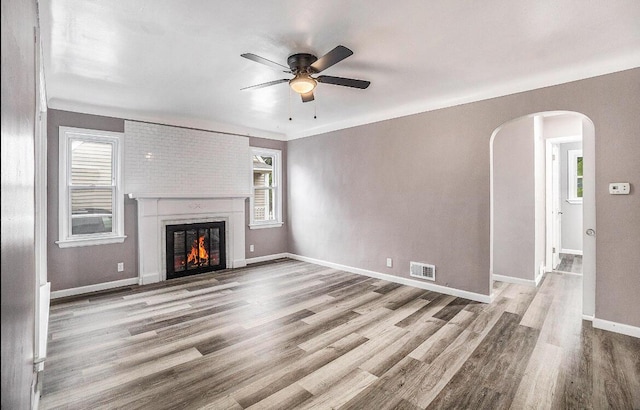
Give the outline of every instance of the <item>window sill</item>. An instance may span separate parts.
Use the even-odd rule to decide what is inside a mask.
[[[112,244],[119,243],[123,243],[127,236],[108,236],[110,237],[94,238],[87,238],[66,240],[56,241],[56,244],[61,248],[82,247],[98,245]]]
[[[277,228],[283,226],[283,222],[269,222],[271,223],[250,224],[249,227],[251,229],[258,229],[273,228]]]
[[[567,199],[566,202],[570,204],[576,205],[577,204],[581,204],[583,203],[583,199],[581,198],[579,199]]]

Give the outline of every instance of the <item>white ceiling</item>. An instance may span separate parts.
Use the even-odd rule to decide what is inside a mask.
[[[49,108],[281,139],[291,139],[376,121],[580,79],[640,66],[640,0],[531,0],[525,8],[522,1],[505,0],[421,0],[223,1],[201,0],[39,0],[47,96]],[[313,102],[303,104],[285,83],[261,89],[240,91],[243,87],[291,76],[239,56],[250,52],[287,66],[287,56],[301,51],[321,56],[340,44],[354,50],[354,54],[321,74],[369,80],[372,86],[364,90],[319,83]]]

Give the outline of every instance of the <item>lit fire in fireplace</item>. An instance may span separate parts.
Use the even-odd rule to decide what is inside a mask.
[[[183,224],[166,226],[166,241],[167,279],[225,269],[226,265],[224,222],[220,221]]]
[[[205,236],[199,236],[198,240],[193,242],[191,249],[187,256],[187,263],[192,264],[196,264],[205,263],[209,260],[209,256],[205,246]]]

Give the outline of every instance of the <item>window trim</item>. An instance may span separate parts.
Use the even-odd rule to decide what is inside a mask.
[[[577,174],[577,158],[581,157],[584,158],[582,148],[581,149],[571,149],[567,151],[568,170],[567,168],[568,181],[567,198],[567,202],[571,204],[583,204],[583,198],[577,196],[577,181],[579,177]],[[584,182],[584,176],[582,176],[583,180]],[[584,165],[584,159],[583,160]]]
[[[256,147],[250,147],[250,155],[249,160],[251,179],[251,185],[250,206],[249,210],[250,214],[250,220],[249,229],[255,229],[273,228],[283,226],[282,213],[282,159],[281,150]],[[273,187],[275,203],[274,210],[275,216],[275,220],[263,221],[256,221],[254,218],[254,205],[256,188],[253,181],[253,157],[262,155],[274,157],[275,164],[273,167]]]
[[[122,157],[123,133],[60,126],[59,131],[59,177],[58,184],[59,188],[58,217],[59,230],[58,241],[54,242],[61,248],[79,247],[118,243],[123,243],[126,237],[124,233],[124,195],[122,191]],[[78,138],[90,141],[108,142],[113,144],[113,168],[115,185],[113,188],[115,197],[112,214],[113,221],[112,226],[116,228],[109,233],[103,233],[72,235],[71,230],[71,211],[69,183],[71,160],[69,153],[70,141]]]

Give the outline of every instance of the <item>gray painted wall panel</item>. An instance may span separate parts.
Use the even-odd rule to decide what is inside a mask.
[[[116,132],[124,132],[124,120],[120,119],[56,110],[48,110],[48,264],[48,278],[51,283],[52,291],[57,291],[137,277],[137,235],[136,202],[125,197],[125,243],[61,249],[55,242],[58,238],[58,205],[59,127],[64,126]],[[124,272],[117,272],[118,262],[124,262]]]
[[[290,245],[292,253],[346,265],[409,278],[409,261],[436,264],[436,284],[484,294],[489,294],[489,203],[488,188],[490,119],[463,106],[368,125],[289,142],[289,211]],[[393,258],[393,268],[386,268],[386,257]]]
[[[531,281],[535,279],[534,259],[535,247],[534,156],[534,117],[526,117],[505,125],[495,136],[493,145],[494,173],[494,251],[493,274],[507,276]]]
[[[595,123],[596,177],[597,258],[596,291],[596,317],[603,319],[640,327],[640,306],[637,302],[640,291],[640,163],[640,118],[637,111],[640,106],[640,68],[588,81],[591,86],[577,99],[584,98],[585,112]],[[609,195],[608,188],[609,182],[631,182],[631,195]]]
[[[36,280],[35,259],[35,189],[34,132],[36,101],[37,94],[35,80],[36,73],[34,31],[36,24],[36,4],[32,1],[2,0],[1,45],[2,60],[1,69],[1,228],[1,321],[2,325],[1,340],[1,409],[31,409],[31,385],[35,377],[33,366],[34,353]]]
[[[272,140],[262,138],[250,137],[249,144],[252,147],[257,147],[281,150],[282,154],[282,163],[283,215],[284,224],[282,227],[261,229],[249,229],[248,225],[250,220],[249,200],[247,199],[245,205],[246,226],[245,237],[245,254],[247,259],[288,252],[287,211],[287,143],[283,141]],[[254,244],[254,252],[250,252],[250,245]]]

